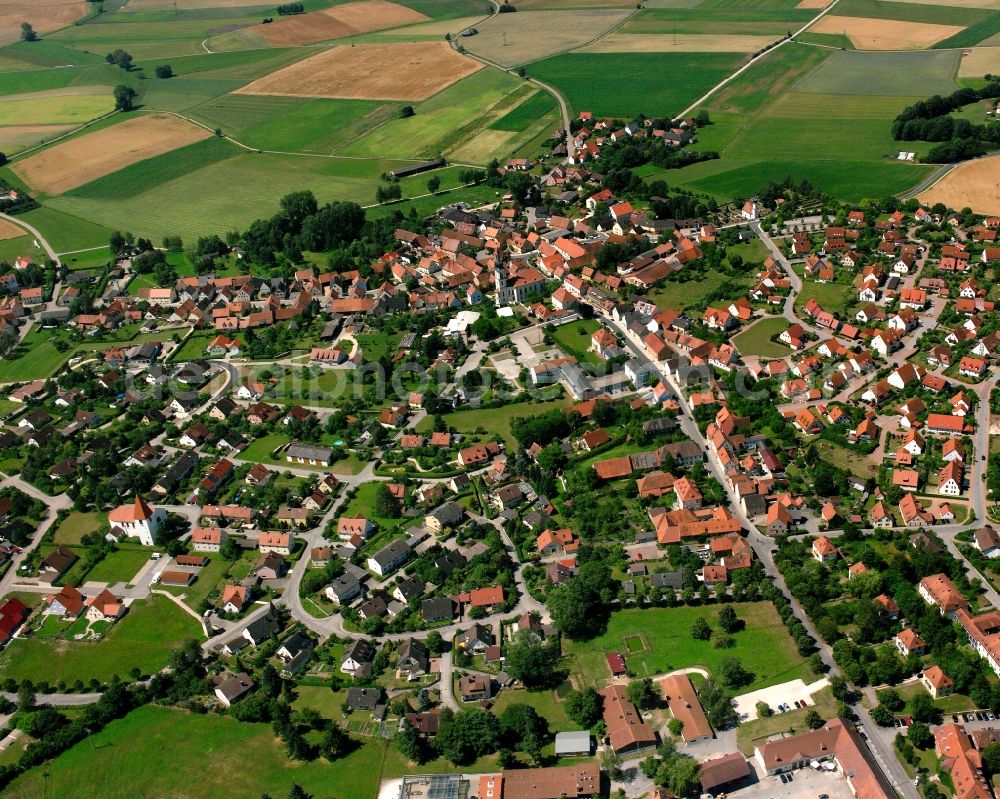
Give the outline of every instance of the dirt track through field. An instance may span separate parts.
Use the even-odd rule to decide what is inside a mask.
[[[28,21],[39,34],[50,32],[67,26],[87,15],[88,3],[81,0],[66,2],[57,2],[53,0],[38,2],[27,0],[0,0],[0,44],[6,44],[18,41],[20,37],[20,27],[22,22]]]
[[[276,18],[272,23],[254,26],[248,30],[259,34],[272,44],[280,46],[294,46],[347,37],[357,34],[429,21],[427,16],[403,6],[384,0],[364,0],[335,6],[319,11],[293,16]]]
[[[16,238],[27,235],[26,231],[18,226],[4,219],[0,219],[0,240],[7,240]]]
[[[812,33],[846,34],[858,50],[918,50],[928,48],[934,44],[962,31],[963,26],[940,25],[856,17],[847,17],[827,15],[808,30]]]
[[[335,47],[261,78],[238,90],[239,94],[337,98],[342,99],[405,100],[420,101],[428,98],[455,82],[481,69],[483,64],[455,52],[445,41],[437,42],[409,42]]]
[[[1000,185],[1000,155],[967,162],[957,167],[931,188],[918,195],[919,202],[930,205],[940,202],[951,208],[959,209],[969,207],[976,213],[991,215],[1000,215],[1000,197],[997,190]]]
[[[613,53],[638,53],[643,52],[658,53],[681,52],[723,52],[752,53],[772,44],[781,37],[775,36],[678,34],[674,35],[642,34],[625,34],[613,33],[576,52]]]
[[[209,131],[179,118],[164,114],[150,114],[129,119],[119,124],[63,142],[13,164],[11,169],[35,190],[51,195],[60,194],[135,163],[212,136]]]

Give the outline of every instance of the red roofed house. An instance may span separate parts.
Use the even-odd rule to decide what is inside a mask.
[[[161,508],[152,508],[137,494],[134,501],[131,505],[123,505],[116,508],[109,513],[109,522],[112,528],[118,527],[129,537],[137,537],[143,546],[155,546],[157,532],[166,519],[166,512]]]

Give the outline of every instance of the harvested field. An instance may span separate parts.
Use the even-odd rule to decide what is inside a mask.
[[[943,179],[917,197],[921,202],[927,204],[943,203],[950,208],[958,209],[969,207],[976,213],[993,215],[1000,214],[1000,199],[997,195],[996,187],[1000,182],[1000,155],[975,160],[962,164],[947,174]]]
[[[992,47],[976,47],[964,54],[959,66],[958,77],[981,77],[987,74],[996,74],[1000,69],[1000,46]]]
[[[42,34],[63,28],[88,14],[87,2],[82,1],[78,2],[33,2],[29,0],[0,0],[0,45],[18,41],[20,37],[20,24],[25,21],[30,21],[35,31]]]
[[[927,48],[962,31],[962,26],[928,24],[857,17],[845,17],[829,15],[820,19],[818,23],[808,30],[813,33],[842,34],[847,35],[858,50],[917,50]]]
[[[36,145],[44,141],[48,141],[76,127],[72,125],[20,125],[18,126],[0,126],[0,150],[9,155]]]
[[[241,9],[259,7],[269,7],[259,0],[175,0],[135,0],[129,0],[121,10],[125,12],[152,11],[180,11],[211,8],[226,8]]]
[[[674,36],[649,34],[625,34],[613,33],[581,49],[578,52],[719,52],[750,53],[755,52],[775,42],[780,37],[770,36],[687,34],[678,34]]]
[[[419,37],[424,36],[442,38],[448,33],[457,34],[469,27],[474,26],[485,18],[482,16],[470,16],[453,19],[433,21],[380,32],[379,36],[394,36]]]
[[[887,2],[898,2],[912,4],[964,8],[989,9],[1000,10],[1000,0],[951,0],[948,2],[940,2],[940,0],[884,0]]]
[[[7,240],[21,237],[25,235],[25,230],[14,224],[4,219],[0,219],[0,240]]]
[[[211,133],[205,129],[173,116],[158,114],[149,114],[63,142],[13,165],[13,171],[35,189],[49,195],[59,194],[130,165],[209,137]]]
[[[253,26],[247,30],[260,35],[270,43],[279,46],[294,46],[347,37],[357,34],[428,21],[428,17],[407,7],[383,0],[365,0],[338,5],[321,11],[281,18],[272,23]]]
[[[797,9],[814,9],[819,10],[827,7],[833,0],[801,0],[796,6]]]
[[[615,10],[585,9],[571,12],[559,11],[528,11],[498,15],[478,27],[479,34],[463,41],[467,50],[504,66],[512,66],[531,62],[579,47],[613,28],[626,18],[628,12]]]
[[[353,47],[341,46],[330,49],[257,80],[237,91],[242,94],[276,95],[352,99],[408,100],[424,100],[461,79],[481,69],[483,65],[454,51],[445,41],[380,44],[364,44]]]

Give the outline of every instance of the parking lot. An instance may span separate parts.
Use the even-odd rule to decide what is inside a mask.
[[[853,795],[845,779],[839,770],[832,772],[818,771],[808,768],[793,771],[791,781],[783,783],[779,777],[764,776],[756,783],[727,793],[727,799],[815,799],[825,793],[829,799],[853,799]]]
[[[811,696],[828,685],[828,681],[824,678],[807,685],[803,680],[799,679],[776,685],[738,696],[734,699],[734,705],[741,718],[745,721],[755,720],[758,716],[756,706],[758,702],[763,702],[770,706],[774,712],[783,712],[778,708],[794,709],[798,707],[811,706],[815,704]]]

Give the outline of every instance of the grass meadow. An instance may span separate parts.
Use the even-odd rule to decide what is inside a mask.
[[[671,116],[679,112],[739,66],[743,56],[731,53],[570,53],[540,61],[527,67],[528,74],[554,86],[566,97],[574,115],[588,109],[595,114],[631,118],[639,114]]]
[[[716,649],[711,641],[696,640],[689,633],[695,618],[706,618],[715,629],[720,606],[662,608],[625,610],[612,614],[605,634],[587,642],[564,642],[565,653],[573,659],[573,670],[585,685],[601,686],[610,676],[605,657],[608,652],[619,652],[625,655],[628,669],[639,677],[653,677],[681,668],[702,667],[712,672],[725,657],[736,657],[756,678],[746,691],[754,690],[799,678],[808,679],[811,674],[804,658],[798,655],[795,644],[780,621],[772,604],[764,602],[731,605],[746,627],[733,635],[734,645],[729,649]],[[645,651],[629,653],[625,638],[641,633],[646,645]]]
[[[167,598],[154,595],[147,600],[135,603],[126,615],[98,642],[83,642],[34,638],[19,638],[9,644],[0,656],[0,677],[37,680],[42,674],[52,685],[64,679],[71,684],[79,679],[87,683],[92,677],[104,682],[116,674],[127,680],[131,668],[137,667],[146,675],[164,666],[170,653],[186,640],[199,638],[201,631],[196,621]]]
[[[787,356],[790,350],[785,346],[771,341],[771,337],[783,331],[788,325],[788,321],[781,317],[760,319],[744,331],[733,337],[732,342],[744,356],[755,356],[771,358]]]

